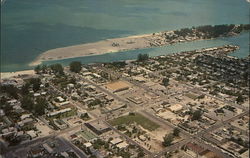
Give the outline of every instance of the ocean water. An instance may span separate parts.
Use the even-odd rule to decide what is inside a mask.
[[[151,33],[166,30],[173,30],[188,27],[211,24],[245,24],[249,23],[249,3],[244,0],[142,0],[47,0],[6,0],[1,7],[1,72],[32,69],[27,65],[40,54],[47,50],[62,47],[78,44],[98,41],[103,39],[120,37],[139,34]],[[205,41],[198,41],[173,45],[164,47],[139,50],[128,51],[116,53],[109,53],[102,55],[55,61],[66,65],[73,60],[79,60],[84,63],[116,61],[121,60],[135,59],[139,53],[147,53],[152,56],[167,54],[180,51],[198,49],[204,47],[208,47],[219,46],[225,44],[234,44],[242,46],[240,50],[231,55],[243,58],[249,54],[249,33],[244,33],[239,36]],[[45,63],[56,63],[54,61]]]

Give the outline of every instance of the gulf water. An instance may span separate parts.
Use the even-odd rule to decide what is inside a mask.
[[[1,7],[1,72],[16,71],[21,70],[32,69],[27,65],[40,54],[50,49],[85,43],[93,42],[109,38],[113,38],[141,34],[157,32],[165,30],[173,30],[182,28],[202,25],[233,24],[249,24],[249,3],[244,0],[145,0],[50,0],[6,0]],[[238,45],[242,48],[230,55],[241,57],[246,57],[249,53],[249,33],[242,33],[241,35],[233,37],[219,39],[177,44],[158,48],[153,48],[115,53],[109,53],[102,55],[55,61],[45,63],[49,64],[59,62],[65,65],[74,60],[78,60],[84,63],[103,62],[126,60],[135,59],[139,53],[147,53],[151,56],[162,55],[182,51],[219,46],[226,44],[233,44]]]

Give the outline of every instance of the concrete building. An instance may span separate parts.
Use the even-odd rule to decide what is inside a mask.
[[[107,126],[104,122],[98,121],[93,121],[91,122],[85,123],[85,126],[92,130],[95,134],[100,135],[111,130],[111,128]]]
[[[181,110],[182,110],[183,106],[179,104],[173,104],[175,105],[170,105],[172,106],[168,107],[169,110],[173,112],[177,112]]]

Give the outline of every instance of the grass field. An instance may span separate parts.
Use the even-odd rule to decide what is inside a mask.
[[[88,141],[93,139],[97,137],[97,136],[90,132],[86,130],[80,132],[79,133],[84,139]]]
[[[114,119],[108,122],[114,126],[118,125],[127,124],[131,124],[135,122],[140,125],[144,128],[148,130],[152,131],[156,129],[160,126],[154,122],[153,122],[145,117],[137,113],[136,113],[133,115],[129,114],[131,115],[122,116],[118,118]]]

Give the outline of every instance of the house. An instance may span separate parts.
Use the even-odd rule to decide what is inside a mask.
[[[5,115],[4,111],[1,109],[0,110],[0,115],[1,117]]]
[[[68,153],[64,151],[64,152],[59,153],[63,156],[63,157],[68,158],[70,157]]]
[[[71,111],[73,109],[69,108],[67,108],[57,111],[52,112],[47,114],[47,116],[52,117],[57,115],[60,114]]]
[[[38,93],[34,93],[33,96],[36,97],[40,96],[42,94]]]
[[[67,101],[65,101],[60,103],[59,102],[58,106],[62,106],[67,105],[71,102]]]
[[[87,69],[83,67],[82,67],[81,71],[84,72],[88,72],[88,69]]]
[[[56,98],[59,102],[63,102],[65,100],[60,96]]]
[[[37,135],[35,131],[33,130],[29,130],[31,131],[27,131],[27,133],[32,139],[37,137]]]
[[[97,78],[101,78],[101,76],[95,73],[92,74],[92,75]]]
[[[25,119],[17,123],[18,125],[22,127],[23,126],[28,124],[33,123],[34,120],[31,118],[25,118]]]
[[[86,72],[82,73],[83,76],[87,76],[93,74],[90,72]]]
[[[30,154],[32,157],[32,158],[36,158],[42,156],[42,151],[39,147],[38,149],[31,149]]]
[[[128,143],[124,142],[120,143],[116,145],[119,149],[124,149],[128,147],[130,145]]]
[[[46,143],[42,145],[45,150],[49,153],[51,154],[53,151],[53,149]]]
[[[146,82],[146,79],[142,76],[134,76],[133,79],[137,81],[142,83]]]
[[[46,95],[48,93],[46,92],[41,92],[41,95]]]
[[[68,126],[63,120],[59,119],[55,119],[53,120],[55,125],[59,128],[62,129],[66,129]]]
[[[2,134],[3,132],[2,136],[9,136],[15,134],[17,131],[17,129],[13,127],[8,127],[10,128],[6,128],[2,130]]]
[[[93,145],[89,142],[85,143],[84,142],[84,146],[87,148],[89,148]]]
[[[70,83],[68,84],[67,85],[67,89],[71,89],[74,88],[74,84]]]
[[[87,111],[82,109],[79,109],[77,112],[77,114],[79,117],[83,115],[87,114]]]
[[[75,92],[71,94],[71,97],[77,98],[77,99],[81,97],[78,95],[79,94]]]
[[[13,99],[6,102],[10,105],[13,105],[17,103],[18,101],[15,99]]]
[[[30,117],[32,115],[30,114],[24,114],[20,117],[21,119],[22,120],[23,120]]]
[[[123,140],[119,138],[116,138],[112,140],[109,142],[113,145],[116,145],[122,142],[123,142]]]

